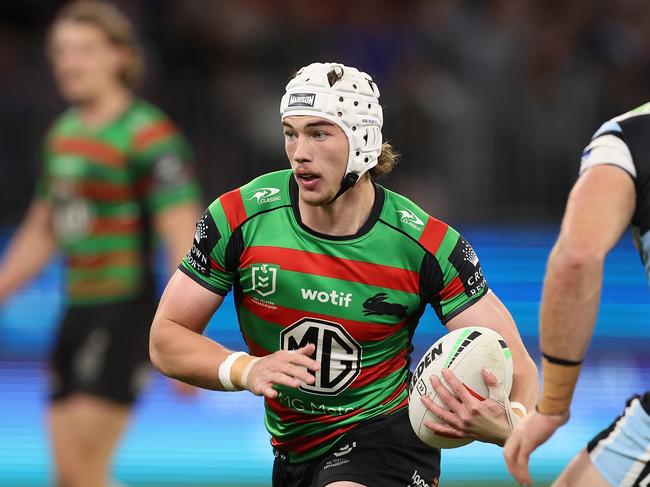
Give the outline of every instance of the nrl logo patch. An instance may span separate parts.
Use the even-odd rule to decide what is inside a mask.
[[[277,188],[269,187],[263,187],[255,190],[251,192],[252,196],[248,199],[251,200],[256,199],[258,204],[268,203],[280,200],[281,196],[277,194],[281,191]]]
[[[424,223],[420,218],[411,211],[407,209],[401,210],[396,210],[401,216],[400,221],[406,224],[417,230],[421,230]]]
[[[269,264],[260,264],[251,266],[252,288],[256,293],[263,297],[271,295],[276,292],[277,271],[280,266]]]
[[[313,107],[315,102],[315,94],[303,93],[296,93],[290,95],[289,101],[288,103],[288,107]]]

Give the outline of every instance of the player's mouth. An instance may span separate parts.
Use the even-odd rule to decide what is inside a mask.
[[[297,182],[306,190],[311,191],[315,190],[319,183],[322,178],[317,174],[305,171],[300,171],[295,174]]]

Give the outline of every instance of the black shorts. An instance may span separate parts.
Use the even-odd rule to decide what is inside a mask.
[[[385,416],[363,423],[343,436],[330,451],[312,460],[301,463],[289,463],[285,454],[276,450],[273,471],[273,487],[323,487],[334,481],[353,481],[369,487],[437,487],[440,470],[440,451],[425,444],[415,435],[409,422],[408,411],[404,409],[389,416]]]
[[[149,332],[155,309],[154,300],[142,298],[125,302],[87,306],[72,307],[67,310],[57,336],[49,364],[51,391],[51,401],[57,401],[76,393],[83,393],[102,398],[126,405],[132,405],[146,382],[151,368],[148,350]]]

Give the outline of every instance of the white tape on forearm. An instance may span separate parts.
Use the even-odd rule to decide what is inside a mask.
[[[248,389],[248,376],[252,366],[261,358],[257,357],[251,359],[242,372],[241,381],[242,386],[246,389]]]
[[[522,411],[522,417],[527,415],[527,409],[522,403],[514,401],[511,401],[510,404],[511,409],[515,409],[520,411],[521,413]]]
[[[219,379],[225,391],[235,391],[239,390],[233,384],[231,378],[231,370],[234,363],[239,357],[244,356],[249,354],[243,352],[234,352],[229,355],[221,364],[218,371]]]

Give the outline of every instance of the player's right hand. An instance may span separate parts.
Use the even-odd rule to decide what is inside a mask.
[[[315,345],[311,343],[293,351],[281,350],[260,359],[253,364],[248,374],[248,390],[255,394],[271,399],[277,397],[278,392],[272,387],[276,384],[297,388],[303,383],[312,384],[316,381],[313,372],[320,369],[320,364],[311,358],[315,351]]]

